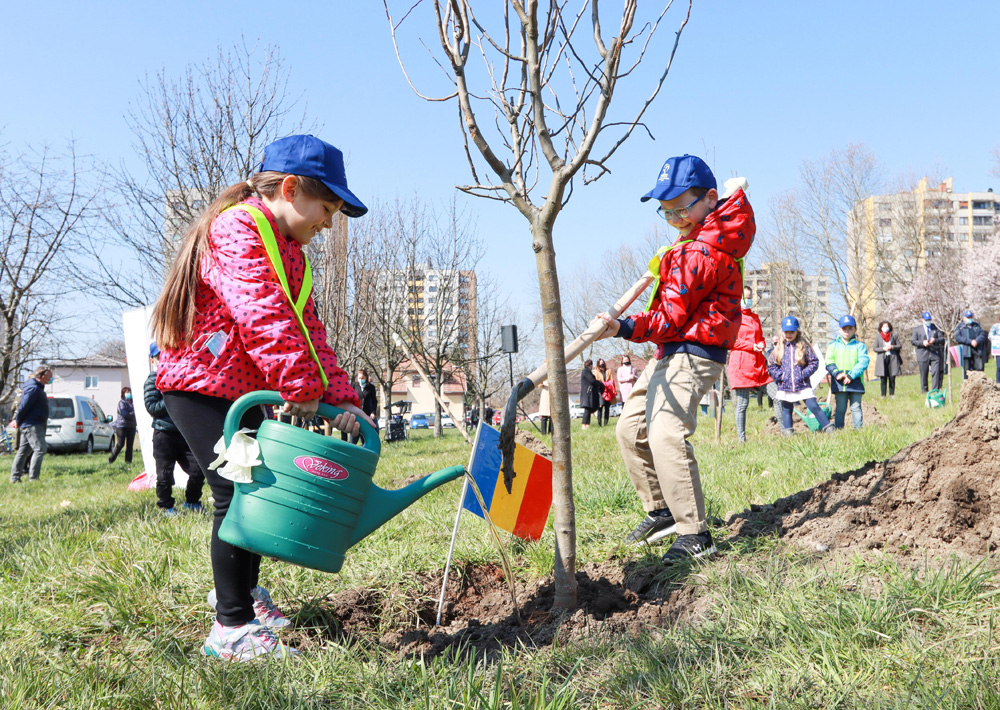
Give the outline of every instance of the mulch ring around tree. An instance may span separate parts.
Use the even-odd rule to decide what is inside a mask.
[[[739,536],[775,535],[813,551],[879,549],[892,554],[910,554],[919,550],[935,556],[953,554],[974,558],[995,551],[1000,543],[1000,415],[1000,388],[980,373],[973,373],[962,389],[959,410],[955,418],[924,439],[905,448],[885,462],[872,462],[853,472],[835,475],[821,484],[765,506],[755,506],[729,520],[729,530]]]
[[[555,591],[551,578],[535,580],[516,589],[520,621],[514,615],[509,588],[499,564],[455,564],[450,573],[441,627],[435,625],[442,572],[414,574],[389,589],[352,589],[334,594],[300,611],[296,618],[296,630],[287,635],[294,645],[306,649],[321,638],[347,644],[375,644],[400,656],[435,656],[449,649],[492,655],[503,648],[540,648],[585,638],[648,633],[680,621],[690,622],[702,616],[711,604],[699,585],[674,578],[665,581],[658,558],[655,563],[636,561],[623,564],[615,559],[601,564],[589,563],[577,572],[578,608],[569,612],[552,613]]]

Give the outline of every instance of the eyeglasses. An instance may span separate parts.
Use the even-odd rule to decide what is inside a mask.
[[[698,197],[685,207],[671,210],[666,210],[661,207],[657,209],[657,213],[660,217],[669,222],[673,219],[682,220],[686,219],[689,213],[689,210],[703,198],[703,197],[709,193],[706,192]]]

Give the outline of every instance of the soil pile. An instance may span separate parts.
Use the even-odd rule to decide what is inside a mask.
[[[418,574],[393,589],[353,589],[330,596],[316,608],[303,609],[296,621],[299,646],[307,646],[317,634],[346,644],[377,639],[380,646],[401,654],[434,656],[453,646],[490,653],[512,646],[542,647],[599,634],[638,634],[682,620],[698,618],[709,605],[699,593],[700,587],[663,582],[655,576],[664,572],[660,564],[633,562],[625,565],[612,561],[600,564],[588,564],[577,572],[579,608],[567,614],[553,614],[554,584],[550,578],[535,581],[516,591],[522,624],[517,624],[503,570],[497,565],[455,565],[450,576],[441,626],[435,626],[442,573]]]
[[[877,426],[884,425],[887,421],[886,417],[873,405],[862,399],[862,409],[864,426]],[[781,434],[781,423],[772,415],[768,420],[766,427],[768,434]],[[811,432],[800,417],[793,414],[793,429],[796,434]],[[852,422],[849,409],[845,414],[845,428],[852,428]],[[831,401],[831,411],[830,420],[833,421],[833,413],[835,409],[835,403]],[[800,404],[796,407],[802,411],[806,411],[805,404]]]
[[[529,432],[519,428],[515,432],[515,439],[516,443],[528,449],[534,453],[550,459],[552,454],[550,449],[539,439]]]
[[[979,556],[1000,546],[1000,413],[1000,389],[979,373],[972,373],[962,391],[959,411],[956,418],[924,439],[906,447],[886,462],[869,464],[856,471],[837,475],[820,485],[764,506],[755,506],[731,519],[729,529],[742,536],[774,534],[811,548],[852,549],[878,548],[902,554],[916,550]]]

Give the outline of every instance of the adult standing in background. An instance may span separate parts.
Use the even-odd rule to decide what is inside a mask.
[[[44,366],[37,369],[26,381],[22,387],[22,393],[14,421],[18,429],[19,444],[12,464],[10,482],[18,483],[26,472],[30,481],[39,480],[42,460],[47,449],[45,437],[48,418],[48,399],[43,388],[52,381],[52,370]]]
[[[617,397],[617,389],[612,371],[607,366],[605,360],[599,358],[597,365],[594,371],[595,378],[601,383],[601,393],[598,411],[598,425],[602,426],[609,423],[610,411],[610,406]]]
[[[911,339],[911,344],[915,347],[916,359],[919,367],[922,393],[928,393],[928,371],[932,378],[933,389],[937,390],[941,389],[943,373],[942,368],[945,343],[945,335],[932,322],[931,314],[925,310],[921,316],[922,323],[914,328]]]
[[[1000,314],[998,314],[998,322],[992,325],[988,336],[991,343],[991,353],[996,362],[996,382],[1000,384]]]
[[[738,439],[741,443],[746,441],[745,426],[747,409],[753,393],[771,385],[773,392],[769,392],[769,396],[775,398],[777,390],[768,372],[764,351],[766,346],[760,319],[752,310],[752,289],[744,286],[740,327],[728,360],[728,373],[730,386],[735,394],[735,419]],[[781,422],[780,405],[775,407],[775,417]]]
[[[125,448],[125,464],[131,464],[133,455],[133,447],[136,430],[136,421],[132,393],[130,387],[122,387],[121,396],[117,409],[117,416],[112,425],[115,432],[115,446],[108,460],[109,464],[114,462],[124,446]]]
[[[596,378],[593,371],[593,360],[588,358],[585,362],[581,374],[580,405],[584,410],[582,429],[589,429],[591,416],[602,404],[603,383],[599,382]]]
[[[624,403],[638,378],[638,370],[632,365],[630,355],[627,353],[622,356],[622,363],[617,372],[617,378],[622,402]]]
[[[540,387],[540,391],[538,411],[540,422],[541,433],[544,435],[549,433],[551,429],[551,412],[550,393],[548,384],[548,380],[544,380]]]
[[[362,411],[371,418],[378,431],[378,408],[377,389],[371,381],[365,368],[359,368],[357,372],[356,379],[353,387],[360,400]],[[351,435],[350,439],[351,443],[357,443],[360,437]]]
[[[885,398],[888,390],[889,397],[894,397],[895,380],[901,373],[902,360],[900,351],[901,345],[890,321],[882,321],[879,325],[878,333],[875,338],[873,350],[876,354],[876,361],[875,376],[880,378],[881,388],[881,397]]]
[[[955,329],[954,340],[961,346],[963,373],[963,379],[967,378],[967,371],[984,371],[990,352],[989,339],[986,333],[975,319],[972,310],[966,310],[963,314],[963,322]]]

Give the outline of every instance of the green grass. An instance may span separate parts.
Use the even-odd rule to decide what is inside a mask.
[[[681,583],[701,585],[710,599],[704,617],[630,638],[605,638],[533,651],[510,649],[489,660],[458,652],[427,659],[395,657],[369,638],[349,645],[307,634],[304,658],[288,664],[230,664],[202,659],[196,654],[212,619],[203,597],[212,585],[208,559],[209,522],[195,515],[167,521],[158,516],[152,492],[130,493],[124,489],[141,464],[108,466],[103,455],[52,455],[46,457],[40,483],[0,486],[0,707],[5,708],[765,708],[778,707],[953,708],[1000,707],[1000,672],[993,660],[999,645],[994,632],[999,587],[994,559],[905,561],[873,552],[860,557],[815,557],[770,538],[732,547],[720,561],[700,568]],[[704,417],[694,439],[710,511],[715,518],[807,488],[836,473],[887,457],[949,420],[956,408],[924,409],[914,378],[901,378],[896,400],[870,398],[888,419],[886,426],[786,439],[766,433],[767,410],[748,410],[748,444],[736,446],[731,409],[727,408],[721,444],[714,444],[712,422]],[[413,584],[414,573],[443,567],[459,492],[458,483],[434,491],[353,548],[341,574],[331,575],[265,561],[261,579],[281,605],[307,627],[322,610],[315,601],[340,589]],[[573,439],[579,562],[641,558],[643,552],[623,549],[619,541],[643,515],[621,464],[612,428],[581,430],[575,420]],[[440,441],[421,431],[408,442],[386,447],[375,482],[390,489],[409,476],[468,461],[468,447],[452,430]],[[552,532],[537,544],[509,541],[521,582],[548,573],[552,563]],[[481,520],[465,516],[456,549],[459,560],[497,562],[498,556]],[[415,624],[412,609],[384,609],[385,621]]]

